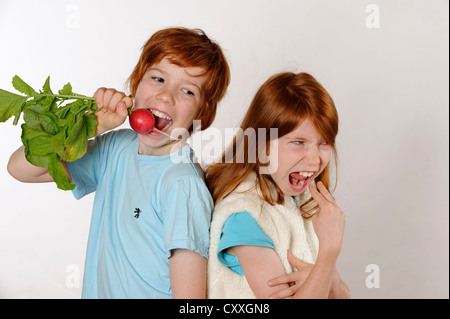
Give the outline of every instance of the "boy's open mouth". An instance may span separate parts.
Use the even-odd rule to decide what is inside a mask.
[[[172,126],[173,122],[172,118],[166,113],[160,111],[155,109],[149,109],[151,108],[147,109],[154,115],[155,121],[155,128],[159,130],[164,132],[166,131]]]
[[[306,186],[311,180],[314,174],[314,172],[302,171],[300,172],[294,172],[289,174],[289,181],[291,186],[293,190],[298,191],[303,191]]]

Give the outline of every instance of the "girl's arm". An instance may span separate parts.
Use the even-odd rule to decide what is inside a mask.
[[[273,248],[258,246],[241,245],[232,247],[227,250],[227,253],[236,255],[240,263],[250,287],[257,298],[267,298],[272,294],[284,289],[288,288],[288,284],[280,285],[273,287],[269,287],[267,283],[269,279],[285,274],[285,270],[280,259]]]
[[[278,299],[293,296],[303,284],[310,274],[315,265],[304,262],[296,258],[288,251],[288,260],[291,265],[297,269],[296,271],[289,274],[285,274],[279,277],[272,279],[268,282],[268,285],[274,287],[283,284],[290,284],[289,288],[281,290],[270,296],[270,298]],[[328,295],[328,299],[346,299],[350,298],[350,292],[347,286],[341,279],[337,271],[336,267],[334,267],[333,273],[330,286],[330,290]]]
[[[342,247],[342,243],[345,224],[345,215],[337,205],[331,195],[325,187],[322,182],[317,182],[317,188],[310,184],[309,189],[313,197],[319,205],[319,210],[312,218],[313,226],[319,240],[319,250],[317,259],[309,274],[302,284],[297,288],[293,298],[318,298],[327,299],[332,291],[332,297],[337,289],[340,296],[346,287],[342,286],[340,279],[338,285],[335,285],[336,279],[336,262]],[[275,272],[279,271],[281,276],[284,272],[284,268],[275,268],[283,265],[273,249],[272,254],[264,253],[260,247],[239,246],[235,246],[234,250],[240,262],[250,286],[257,297],[266,298],[271,294],[267,293],[269,288],[275,288],[268,285],[269,280],[276,277]],[[282,284],[285,290],[287,284]],[[240,247],[246,248],[244,250],[238,248]],[[270,272],[272,276],[267,275]]]
[[[270,279],[286,274],[281,261],[276,253],[272,248],[255,246],[235,246],[232,250],[238,258],[250,287],[257,298],[265,298],[274,297],[283,292],[284,297],[291,296],[295,291],[293,298],[306,299],[324,299],[328,298],[332,289],[332,285],[335,274],[335,264],[336,260],[333,255],[324,253],[319,255],[315,265],[313,265],[311,270],[302,284],[297,286],[291,291],[289,285],[285,283],[270,286],[266,284]]]
[[[333,282],[330,291],[328,298],[331,299],[350,299],[351,297],[350,291],[348,287],[341,279],[336,269],[335,268],[335,273]]]
[[[195,252],[185,249],[174,249],[169,260],[169,265],[170,281],[174,300],[175,299],[202,299],[206,298],[206,272],[207,262],[206,258]]]

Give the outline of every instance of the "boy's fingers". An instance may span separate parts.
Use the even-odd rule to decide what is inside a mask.
[[[104,92],[103,97],[102,104],[101,104],[103,109],[106,111],[112,111],[111,106],[112,105],[111,101],[116,92],[116,90],[114,89],[106,89]]]
[[[127,107],[125,103],[126,102],[121,101],[120,103],[119,101],[119,105],[117,109],[117,112],[120,116],[125,117],[129,114],[128,113]]]
[[[111,99],[108,106],[108,110],[112,111],[110,112],[115,112],[118,108],[124,96],[125,95],[121,92],[120,92],[117,91],[112,94]]]
[[[98,89],[97,89],[95,93],[94,92],[93,97],[95,97],[97,106],[100,108],[102,108],[103,101],[103,97],[104,93],[106,90],[106,88],[102,87]]]
[[[129,109],[133,107],[133,101],[131,97],[127,96],[126,96],[122,98],[122,100],[125,104],[126,108]]]

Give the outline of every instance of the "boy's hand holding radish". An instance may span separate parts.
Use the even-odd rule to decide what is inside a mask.
[[[128,115],[128,109],[133,108],[133,101],[131,97],[125,95],[125,93],[113,89],[101,87],[94,94],[98,108],[101,110],[95,114],[98,122],[96,133],[97,136],[109,130],[116,128],[124,123]]]
[[[152,113],[146,109],[137,109],[132,112],[130,111],[133,106],[133,100],[122,92],[113,89],[101,87],[94,94],[95,99],[100,111],[96,113],[96,118],[98,122],[96,133],[96,135],[100,135],[123,124],[129,114],[131,127],[137,134],[147,134],[151,131],[157,131],[165,135],[174,140],[179,140],[176,138],[172,137],[166,133],[159,130],[155,127],[155,119]]]

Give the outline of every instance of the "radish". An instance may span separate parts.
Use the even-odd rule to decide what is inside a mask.
[[[138,109],[134,111],[133,111],[129,118],[129,122],[132,129],[139,134],[147,134],[151,131],[154,130],[155,119],[153,115],[149,110],[145,109]]]
[[[153,114],[150,110],[146,109],[138,109],[130,113],[129,122],[131,127],[136,133],[141,134],[147,134],[153,131],[163,134],[173,140],[179,140],[160,130],[155,127],[155,119]]]

